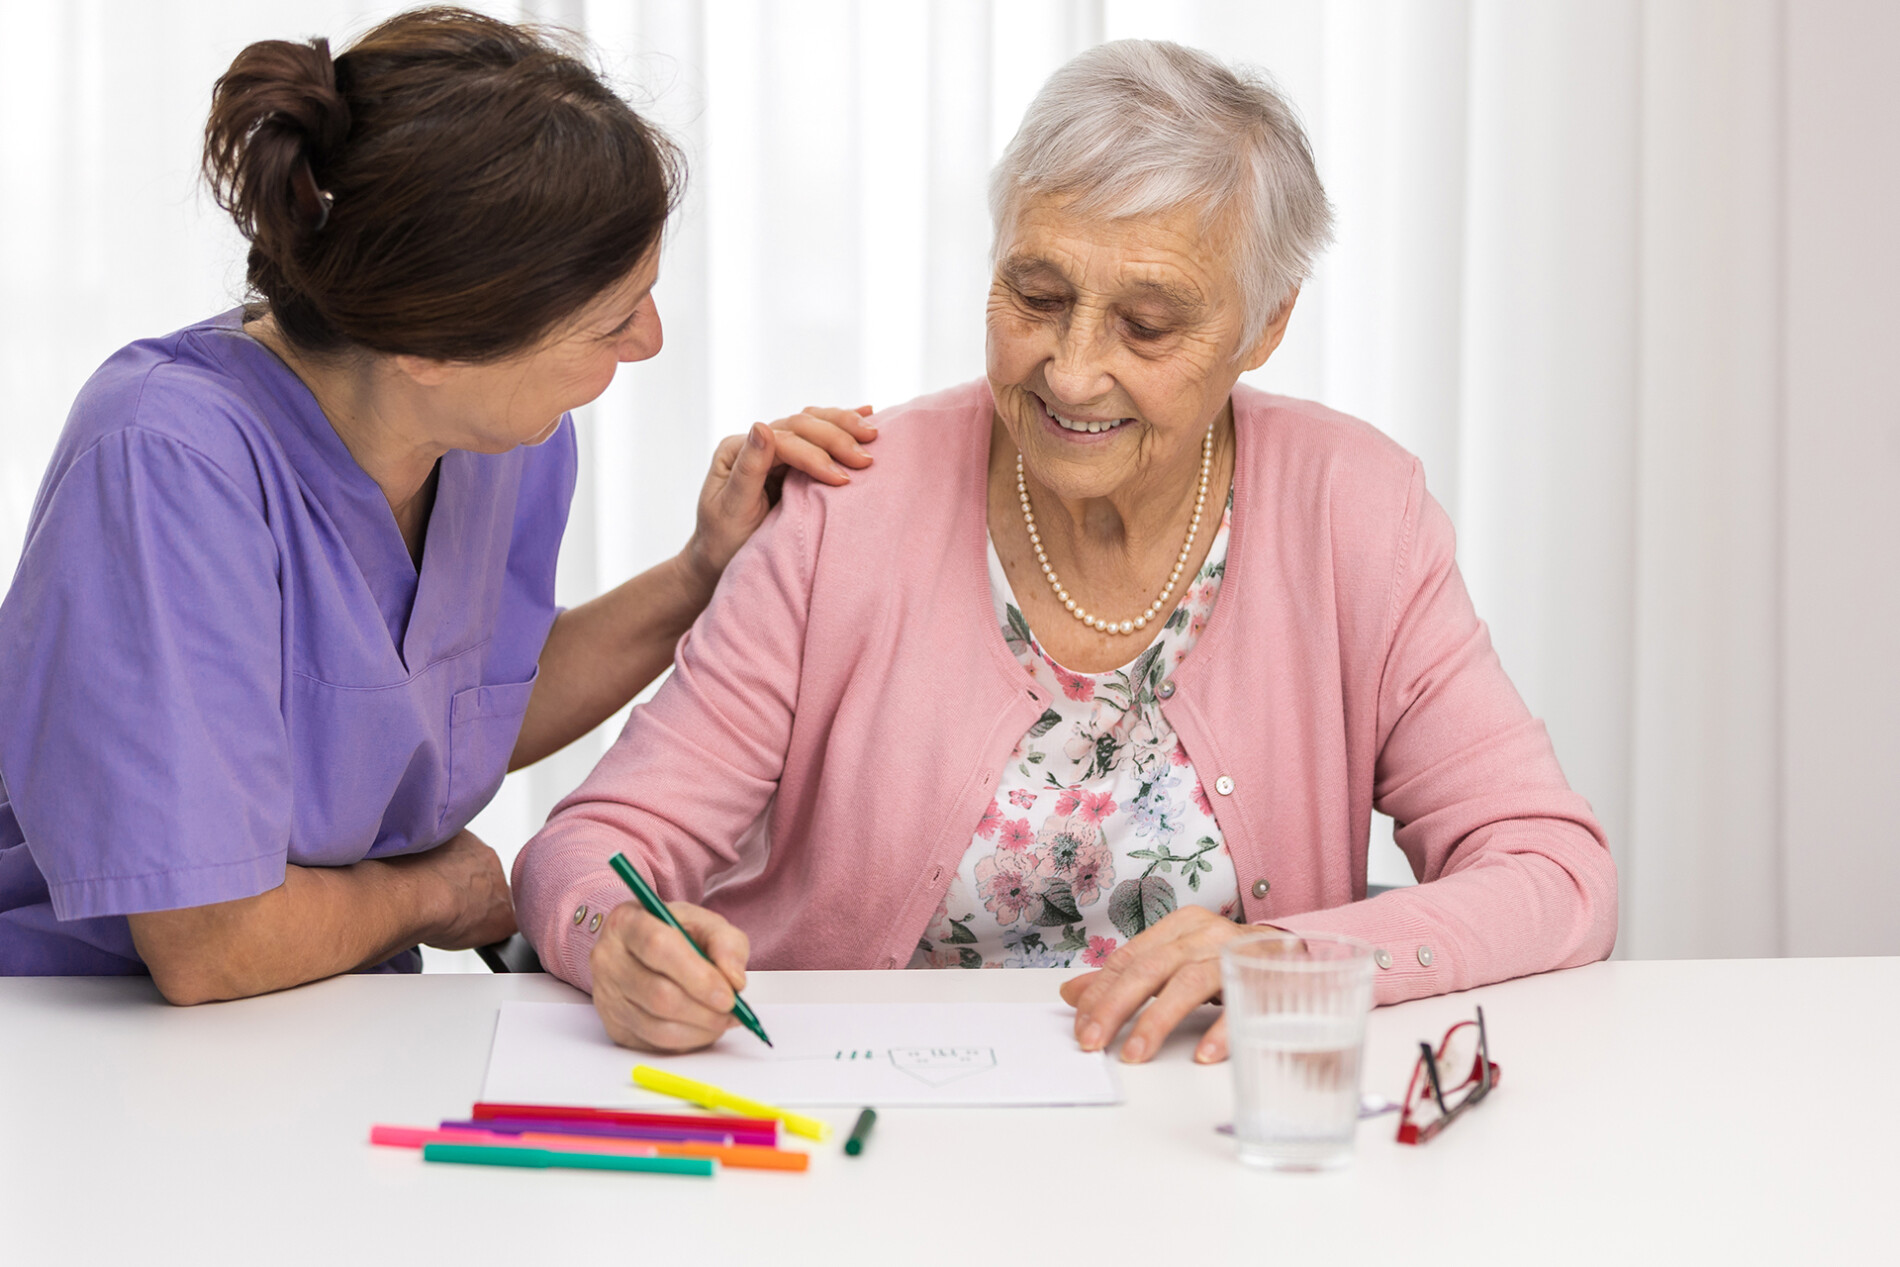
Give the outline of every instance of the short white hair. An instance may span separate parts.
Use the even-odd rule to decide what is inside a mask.
[[[1121,40],[1092,47],[1058,69],[1040,90],[990,179],[989,200],[994,233],[993,257],[1002,251],[1025,196],[1064,196],[1083,215],[1120,219],[1196,207],[1204,231],[1231,214],[1237,234],[1234,261],[1245,305],[1242,350],[1250,349],[1310,273],[1314,260],[1331,239],[1332,212],[1295,110],[1264,73],[1248,68],[1231,69],[1204,52],[1167,41]]]

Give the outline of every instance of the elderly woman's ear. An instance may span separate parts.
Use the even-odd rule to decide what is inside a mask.
[[[1255,344],[1244,356],[1244,373],[1261,367],[1281,343],[1301,289],[1296,286],[1288,296],[1275,318],[1270,321]]]

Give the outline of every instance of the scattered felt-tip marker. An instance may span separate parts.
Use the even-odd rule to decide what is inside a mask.
[[[866,1107],[859,1114],[843,1147],[846,1154],[852,1156],[860,1155],[877,1118],[877,1112],[872,1108]]]

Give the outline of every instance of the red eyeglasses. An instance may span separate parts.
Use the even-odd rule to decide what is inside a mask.
[[[1464,1021],[1450,1027],[1435,1052],[1430,1043],[1420,1042],[1420,1053],[1409,1084],[1398,1129],[1397,1142],[1417,1146],[1427,1142],[1468,1109],[1481,1102],[1497,1084],[1501,1068],[1489,1059],[1483,1010],[1479,1006],[1475,1021]]]

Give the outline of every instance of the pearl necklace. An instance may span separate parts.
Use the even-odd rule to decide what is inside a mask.
[[[1144,628],[1163,608],[1176,586],[1191,554],[1202,518],[1212,463],[1214,427],[1211,423],[1204,439],[1196,503],[1186,538],[1166,585],[1157,598],[1141,616],[1117,621],[1090,614],[1072,598],[1061,584],[1044,551],[1026,487],[1023,458],[1020,449],[1016,461],[1016,484],[1027,532],[1047,582],[1063,605],[1077,620],[1103,633],[1125,635]]]

